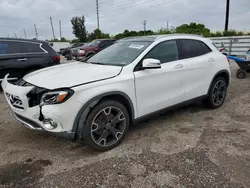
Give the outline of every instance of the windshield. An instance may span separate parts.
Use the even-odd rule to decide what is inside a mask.
[[[111,65],[124,66],[129,64],[143,52],[151,43],[152,42],[144,41],[120,41],[101,51],[89,59],[88,58],[87,63],[94,63],[98,64]]]

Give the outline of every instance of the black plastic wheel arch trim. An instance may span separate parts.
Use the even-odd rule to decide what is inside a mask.
[[[122,92],[118,91],[113,91],[115,92],[108,92],[97,96],[91,99],[86,103],[84,104],[77,114],[77,115],[74,121],[73,125],[72,132],[76,132],[78,127],[78,123],[80,119],[82,112],[83,114],[85,110],[90,110],[89,107],[92,108],[103,98],[106,97],[113,95],[120,95],[124,97],[129,103],[130,109],[128,109],[131,113],[132,117],[131,118],[133,121],[135,117],[134,112],[134,106],[129,96],[126,94]],[[94,103],[94,105],[90,105],[93,103]],[[85,115],[87,116],[88,114]],[[86,116],[85,118],[86,121]]]
[[[216,73],[215,75],[211,81],[210,85],[209,85],[208,92],[207,92],[208,95],[209,91],[213,82],[218,75],[222,73],[226,73],[228,75],[228,78],[229,78],[228,83],[227,84],[229,84],[230,81],[230,74],[229,73],[228,70],[222,70]],[[228,86],[228,85],[227,86]]]

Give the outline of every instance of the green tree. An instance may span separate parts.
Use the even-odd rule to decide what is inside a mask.
[[[91,41],[97,39],[101,39],[110,38],[110,35],[108,33],[104,33],[100,30],[99,29],[95,29],[94,31],[88,34],[88,41]]]
[[[60,42],[68,42],[68,41],[65,37],[61,37]]]
[[[51,42],[60,42],[60,40],[56,38],[51,40],[49,41]]]
[[[176,33],[180,33],[195,34],[202,35],[206,37],[210,36],[210,29],[206,28],[204,24],[197,23],[193,23],[193,22],[189,24],[184,24],[179,26],[175,28]]]
[[[73,17],[71,20],[72,27],[73,31],[73,34],[76,35],[74,36],[80,40],[78,41],[85,42],[87,41],[87,33],[85,25],[85,20],[84,16],[80,17]]]

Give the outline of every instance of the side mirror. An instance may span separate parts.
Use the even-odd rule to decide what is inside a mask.
[[[144,59],[142,63],[143,70],[144,69],[157,69],[161,68],[161,62],[159,60],[150,58],[146,58],[148,59]]]

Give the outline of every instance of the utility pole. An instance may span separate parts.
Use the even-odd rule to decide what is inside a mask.
[[[169,21],[167,19],[167,31],[169,31]]]
[[[38,40],[38,34],[36,26],[36,24],[34,24],[35,32],[36,36],[36,40]]]
[[[51,24],[52,32],[54,40],[55,40],[55,35],[53,26],[52,17],[50,15],[50,20]]]
[[[59,26],[60,36],[60,40],[62,37],[61,24],[61,20],[59,20]]]
[[[14,35],[16,39],[17,37],[16,33],[15,32]]]
[[[97,18],[97,29],[100,30],[99,19],[99,0],[96,0],[96,4]]]
[[[225,25],[225,31],[228,31],[229,17],[230,1],[231,0],[226,0],[226,12]]]
[[[27,38],[26,35],[26,30],[24,28],[23,32],[24,30],[24,34],[25,40]]]
[[[145,19],[143,22],[144,35],[146,35],[146,27],[147,21]]]

